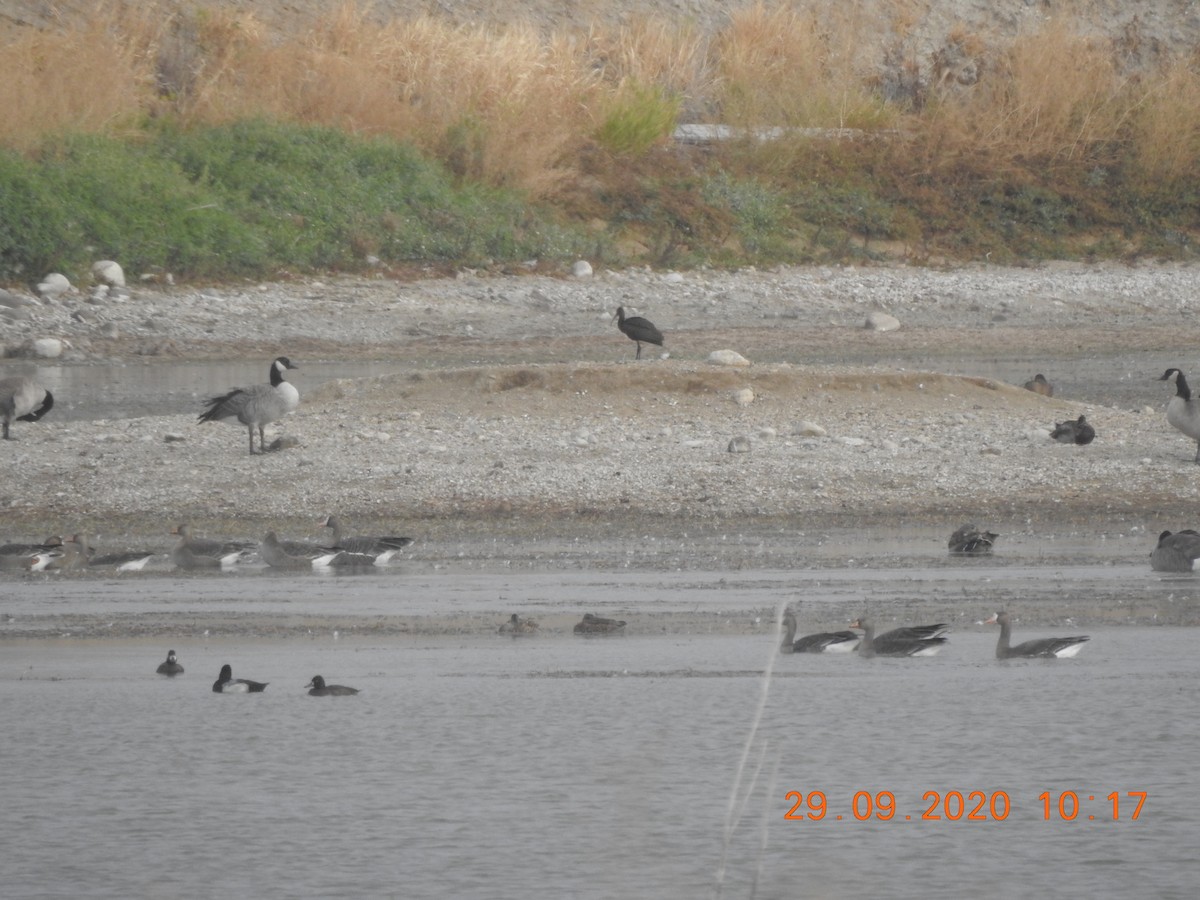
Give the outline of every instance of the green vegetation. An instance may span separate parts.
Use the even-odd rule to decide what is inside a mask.
[[[0,59],[0,281],[32,281],[55,269],[77,276],[97,257],[117,258],[130,272],[168,271],[181,278],[259,277],[300,270],[355,270],[372,265],[501,266],[536,258],[551,269],[582,255],[604,265],[717,266],[895,258],[934,263],[954,259],[1193,257],[1200,226],[1200,71],[1193,60],[1166,60],[1131,77],[1121,70],[1119,49],[1088,40],[1062,16],[1002,47],[956,29],[927,63],[896,45],[881,59],[865,59],[854,9],[831,1],[807,6],[753,6],[734,11],[726,31],[708,36],[662,22],[550,37],[530,27],[476,29],[425,19],[378,24],[354,5],[341,5],[309,33],[268,35],[249,17],[207,8],[190,15],[158,15],[147,5],[104,6],[80,26],[16,37]],[[684,120],[727,124],[735,137],[698,147],[672,144],[670,133]]]

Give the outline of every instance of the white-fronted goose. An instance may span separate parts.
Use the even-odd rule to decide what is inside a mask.
[[[663,345],[664,337],[660,330],[645,318],[638,316],[626,318],[624,306],[619,306],[613,320],[617,322],[618,329],[630,339],[636,342],[637,348],[635,359],[640,359],[642,349],[640,345],[644,342],[659,346]]]
[[[1172,572],[1190,572],[1196,568],[1196,562],[1200,557],[1200,533],[1192,529],[1185,529],[1175,533],[1168,530],[1161,532],[1156,546],[1150,555],[1152,569],[1157,571]]]
[[[246,693],[263,692],[268,684],[245,679],[233,679],[231,666],[225,663],[222,667],[219,677],[212,686],[212,691],[219,693]]]
[[[52,536],[40,543],[10,543],[0,546],[0,569],[29,569],[33,561],[33,556],[61,548],[63,541],[60,536]]]
[[[977,524],[971,523],[959,527],[949,538],[948,546],[951,553],[977,555],[991,554],[996,539],[1000,534],[980,529]]]
[[[256,551],[257,546],[255,542],[245,541],[221,541],[197,537],[192,534],[190,525],[183,523],[172,529],[170,533],[179,537],[179,541],[171,548],[170,557],[176,567],[188,570],[211,568],[227,568],[250,559]]]
[[[355,553],[368,554],[375,558],[375,564],[380,565],[385,563],[397,552],[413,542],[412,538],[397,536],[356,536],[343,534],[339,520],[335,516],[329,515],[322,520],[322,526],[332,529],[332,546]]]
[[[1166,413],[1168,423],[1197,443],[1197,451],[1194,461],[1200,465],[1200,401],[1191,397],[1190,389],[1181,370],[1177,368],[1169,368],[1159,380],[1164,381],[1175,381],[1176,393],[1168,402]]]
[[[348,686],[336,684],[326,684],[324,678],[320,675],[315,675],[306,687],[309,688],[308,693],[311,696],[346,696],[358,694],[359,690]]]
[[[166,660],[157,667],[156,672],[157,674],[169,676],[173,677],[184,673],[184,667],[178,663],[175,651],[173,649],[168,651]]]
[[[537,633],[539,626],[535,620],[527,618],[520,618],[517,613],[513,613],[508,621],[501,624],[498,629],[499,634],[508,634],[514,637],[529,636]]]
[[[840,653],[851,652],[857,648],[861,638],[856,632],[845,630],[836,632],[814,633],[796,639],[797,621],[793,613],[789,611],[784,613],[783,622],[786,633],[779,652],[786,654],[799,653],[821,653],[825,652]]]
[[[897,657],[934,656],[948,640],[942,635],[946,629],[945,625],[931,626],[915,626],[896,629],[878,637],[874,636],[874,628],[864,616],[849,624],[851,628],[861,628],[864,634],[858,647],[859,654],[865,657],[882,656]]]
[[[580,622],[574,626],[574,633],[588,635],[605,635],[618,633],[622,631],[627,623],[623,620],[602,617],[586,612]]]
[[[297,542],[281,542],[274,531],[270,531],[264,537],[259,547],[259,553],[265,563],[274,568],[300,570],[304,569],[359,568],[372,567],[375,563],[375,558],[367,554],[353,553],[335,548]]]
[[[1023,388],[1047,397],[1052,397],[1054,393],[1053,387],[1042,373],[1038,373],[1030,380],[1024,383]]]
[[[1035,639],[1010,647],[1011,631],[1011,621],[1009,613],[1001,611],[986,620],[984,624],[1000,624],[1001,630],[995,655],[998,659],[1021,658],[1072,658],[1080,652],[1084,643],[1090,640],[1089,636],[1056,637]]]
[[[298,368],[285,357],[279,357],[273,361],[269,370],[270,383],[237,388],[207,401],[207,408],[198,418],[199,423],[213,421],[234,420],[248,427],[250,454],[254,454],[254,433],[256,428],[259,436],[259,453],[266,453],[264,426],[276,421],[297,408],[299,401],[298,390],[283,377],[286,370]]]
[[[53,395],[30,376],[10,376],[0,379],[0,422],[2,422],[2,435],[4,440],[11,440],[10,429],[11,423],[18,420],[33,422],[39,420],[53,407],[54,401]]]

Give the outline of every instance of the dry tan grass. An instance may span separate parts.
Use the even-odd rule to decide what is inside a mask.
[[[429,17],[378,24],[367,6],[344,2],[304,33],[271,35],[252,15],[210,10],[171,16],[152,5],[112,0],[78,28],[18,35],[0,54],[0,145],[30,151],[46,135],[64,131],[113,132],[145,115],[167,115],[188,123],[212,123],[256,115],[405,139],[442,158],[460,175],[546,194],[571,177],[576,159],[606,113],[634,86],[659,88],[691,114],[739,126],[891,127],[903,115],[916,152],[929,166],[971,155],[997,165],[1019,161],[1077,161],[1102,148],[1125,147],[1148,181],[1169,180],[1194,171],[1200,154],[1200,80],[1193,60],[1129,80],[1118,71],[1115,49],[1081,36],[1065,14],[1001,47],[992,38],[959,31],[947,35],[947,48],[977,62],[978,80],[953,82],[926,59],[905,57],[910,82],[927,69],[930,95],[909,112],[883,102],[876,91],[883,62],[867,52],[864,35],[890,33],[901,43],[920,13],[915,0],[893,0],[887,22],[863,21],[858,5],[827,2],[801,7],[786,2],[762,3],[732,12],[728,27],[710,36],[686,24],[646,18],[613,28],[547,35],[530,25],[464,26]]]

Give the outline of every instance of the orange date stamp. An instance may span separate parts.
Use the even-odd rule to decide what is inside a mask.
[[[810,792],[790,791],[784,797],[789,806],[783,819],[794,821],[848,820],[857,821],[960,821],[981,822],[1006,820],[1014,808],[1009,794],[1002,790],[990,791],[928,790],[923,793],[920,804],[908,813],[901,812],[893,791],[856,791],[842,813],[833,809],[825,793],[819,790]],[[1036,798],[1042,821],[1138,821],[1147,799],[1147,791],[1114,791],[1107,794],[1082,794],[1074,790],[1044,791]]]

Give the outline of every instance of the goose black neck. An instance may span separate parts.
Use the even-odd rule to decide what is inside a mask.
[[[1191,400],[1191,392],[1183,373],[1177,370],[1176,382],[1177,388],[1177,396],[1187,400]]]
[[[270,369],[270,382],[273,387],[276,387],[285,381],[284,374],[280,367],[277,364],[273,363]]]

